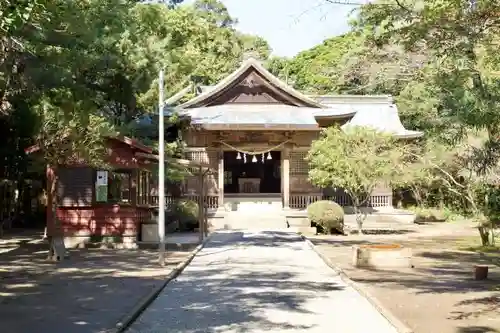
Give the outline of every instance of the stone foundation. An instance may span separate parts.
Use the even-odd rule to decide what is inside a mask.
[[[74,248],[91,248],[100,247],[105,248],[128,249],[137,249],[137,236],[65,236],[64,241],[65,247],[69,249]]]

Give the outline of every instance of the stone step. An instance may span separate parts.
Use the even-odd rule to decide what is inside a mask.
[[[316,235],[317,231],[317,229],[312,227],[290,227],[286,229],[287,231],[299,233],[305,235]]]
[[[259,213],[277,212],[281,212],[282,208],[281,204],[273,204],[275,203],[267,204],[244,203],[239,204],[231,206],[229,211],[238,212]]]
[[[264,214],[260,214],[260,212],[253,212],[252,214],[240,212],[231,212],[226,214],[225,219],[225,224],[230,225],[232,229],[282,229],[287,227],[287,225],[284,216],[276,213],[272,214],[268,213]]]

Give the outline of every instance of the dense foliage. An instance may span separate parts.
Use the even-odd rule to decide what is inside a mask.
[[[142,115],[157,111],[157,76],[160,68],[166,68],[165,92],[170,96],[193,81],[199,84],[212,84],[230,72],[238,65],[245,53],[253,52],[265,59],[271,54],[268,44],[259,37],[240,34],[232,26],[236,22],[218,0],[200,0],[191,5],[176,5],[182,1],[147,2],[128,0],[92,0],[78,1],[38,0],[34,1],[3,1],[0,13],[0,42],[3,52],[0,58],[0,125],[3,145],[0,150],[0,159],[3,163],[0,177],[14,179],[26,177],[27,167],[24,149],[34,143],[42,144],[46,162],[51,163],[74,154],[96,160],[102,134],[117,132],[133,135],[131,124]]]
[[[0,150],[0,179],[7,178],[23,185],[25,179],[45,179],[45,165],[55,166],[73,158],[83,158],[92,164],[102,166],[103,136],[119,133],[150,141],[145,143],[156,146],[156,127],[152,126],[141,132],[137,131],[137,120],[158,112],[158,73],[161,68],[165,69],[165,92],[167,98],[190,84],[213,84],[237,67],[246,53],[252,53],[264,60],[270,55],[268,43],[256,36],[244,35],[233,28],[235,20],[219,0],[200,0],[188,5],[179,0],[163,1],[109,0],[2,0],[0,4],[0,139],[2,143]],[[57,176],[48,186],[47,201],[54,210]],[[167,154],[178,154],[182,144],[166,133],[171,142],[167,146]],[[25,149],[35,143],[41,148],[35,156],[26,156]],[[168,168],[167,178],[177,180],[180,174],[173,168]],[[178,119],[174,116],[166,120],[176,126]]]
[[[325,200],[321,200],[310,204],[307,208],[307,212],[309,220],[321,231],[328,234],[337,232],[344,233],[344,212],[342,207],[338,204],[332,201]]]
[[[157,76],[160,68],[166,68],[165,90],[167,98],[190,84],[206,85],[215,83],[235,68],[248,52],[265,61],[271,71],[304,92],[319,94],[389,94],[394,96],[405,127],[425,131],[425,138],[406,151],[406,174],[401,173],[392,180],[404,197],[409,195],[421,206],[444,206],[476,217],[488,231],[498,221],[496,208],[500,144],[497,133],[500,127],[500,61],[497,50],[500,30],[499,3],[495,1],[416,0],[381,0],[357,7],[350,33],[332,38],[290,59],[271,57],[269,45],[262,38],[243,34],[234,29],[236,21],[219,0],[198,0],[186,6],[179,1],[89,0],[76,1],[50,0],[2,0],[0,14],[0,137],[3,143],[0,149],[0,178],[19,180],[28,176],[28,165],[24,149],[36,142],[44,149],[44,163],[52,164],[70,156],[83,156],[98,163],[102,134],[119,132],[139,136],[134,127],[137,119],[157,110]],[[175,142],[168,146],[170,155],[175,153],[179,145]],[[154,135],[145,131],[140,136],[154,139]]]
[[[391,181],[403,191],[402,197],[409,195],[421,206],[439,206],[472,215],[479,222],[483,243],[487,244],[498,221],[496,207],[500,145],[498,138],[500,89],[498,72],[500,60],[495,49],[499,42],[500,20],[497,14],[500,7],[498,2],[485,0],[469,1],[396,0],[392,1],[375,1],[357,8],[351,31],[343,36],[335,37],[312,49],[303,52],[292,59],[273,59],[270,69],[282,77],[286,76],[297,88],[314,93],[389,94],[395,97],[403,122],[409,128],[425,131],[425,139],[406,149],[405,172]]]
[[[366,214],[361,209],[367,202],[376,186],[382,183],[388,184],[397,174],[400,169],[394,168],[402,162],[400,150],[395,144],[395,140],[390,136],[371,129],[356,127],[343,130],[337,127],[332,127],[323,131],[321,137],[313,143],[307,157],[310,166],[309,179],[313,184],[322,188],[341,188],[350,196],[356,217],[358,231],[362,233],[362,227]]]

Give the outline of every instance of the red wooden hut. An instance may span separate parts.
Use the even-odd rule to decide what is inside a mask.
[[[148,159],[140,156],[152,154],[152,149],[128,137],[108,137],[105,142],[107,150],[106,155],[106,164],[111,167],[106,170],[97,169],[83,163],[58,166],[56,170],[49,168],[46,173],[49,180],[57,171],[57,215],[63,234],[65,247],[78,247],[90,242],[120,243],[127,247],[135,246],[143,222],[147,222],[151,216],[150,210],[151,178],[152,164]],[[54,235],[55,227],[52,216],[51,203],[48,201],[47,216],[47,232],[48,236]],[[40,149],[36,146],[26,149],[26,153],[34,153]]]

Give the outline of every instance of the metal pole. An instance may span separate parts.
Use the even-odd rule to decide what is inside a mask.
[[[164,72],[161,68],[159,75],[159,128],[158,126],[159,133],[159,143],[158,147],[159,153],[159,177],[158,181],[159,201],[158,231],[159,239],[159,262],[161,266],[165,266],[165,167],[164,144]]]
[[[201,166],[198,170],[199,174],[199,196],[198,217],[199,237],[199,241],[200,243],[204,240],[203,223],[204,216],[203,218],[204,206],[204,173]]]

